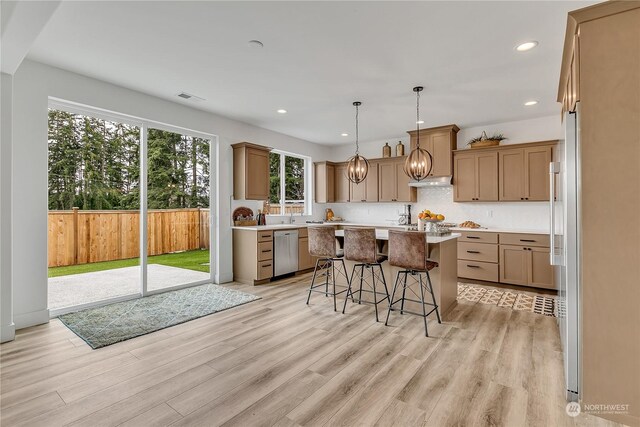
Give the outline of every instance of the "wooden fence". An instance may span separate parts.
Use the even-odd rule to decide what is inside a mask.
[[[134,258],[139,256],[140,211],[84,211],[74,209],[70,211],[48,211],[48,266],[53,267]],[[147,223],[148,237],[147,247],[149,256],[188,250],[209,248],[209,209],[170,209],[168,210],[149,210]]]
[[[289,215],[290,213],[297,214],[304,214],[304,210],[305,206],[304,203],[297,203],[293,204],[285,204],[285,211],[284,215]],[[270,206],[269,211],[271,215],[281,215],[282,210],[280,205],[276,204]]]

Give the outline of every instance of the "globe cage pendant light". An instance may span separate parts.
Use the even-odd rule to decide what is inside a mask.
[[[417,114],[416,123],[416,139],[417,137],[416,146],[410,153],[405,162],[404,169],[405,173],[414,181],[421,181],[429,176],[431,172],[433,159],[431,153],[420,147],[420,92],[424,89],[421,86],[413,87],[413,91],[416,92],[417,105],[416,110]]]
[[[352,103],[356,108],[355,124],[356,146],[355,155],[348,159],[347,170],[347,177],[349,181],[355,184],[358,184],[365,180],[369,169],[369,161],[364,157],[359,154],[359,107],[362,103],[358,101]]]

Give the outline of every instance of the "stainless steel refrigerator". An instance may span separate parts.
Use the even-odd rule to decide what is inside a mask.
[[[550,164],[550,194],[557,197],[550,197],[550,221],[551,263],[554,267],[555,280],[558,285],[558,321],[563,349],[567,401],[577,401],[580,394],[580,251],[580,212],[579,208],[580,188],[580,139],[579,104],[574,112],[569,112],[564,115],[565,138],[559,142],[556,154],[557,161]]]

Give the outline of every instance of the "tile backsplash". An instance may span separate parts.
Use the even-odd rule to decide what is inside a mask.
[[[549,226],[548,202],[495,202],[453,203],[453,186],[441,187],[418,188],[418,202],[412,204],[412,216],[415,222],[416,215],[420,210],[427,209],[445,215],[446,221],[459,223],[468,220],[472,220],[486,227],[517,229],[538,230],[545,233]],[[347,203],[339,204],[318,205],[320,207],[331,207],[336,215],[342,217],[347,221],[382,223],[396,221],[403,210],[403,204],[389,203]]]

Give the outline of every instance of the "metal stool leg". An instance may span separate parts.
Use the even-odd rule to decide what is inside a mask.
[[[349,296],[351,295],[352,301],[353,302],[355,302],[352,289],[352,284],[353,278],[355,274],[355,264],[352,270],[351,277],[351,278],[348,282],[348,286],[346,295],[343,307],[342,313],[345,314],[346,307]]]
[[[309,303],[311,294],[316,277],[318,268],[318,266],[321,260],[319,258],[316,262],[316,266],[315,267],[313,277],[310,286],[308,296],[306,303],[308,305]]]
[[[427,317],[425,305],[424,294],[424,288],[423,284],[422,275],[421,273],[418,273],[421,296],[421,303],[422,307],[423,315],[425,330],[425,336],[428,337],[427,321]]]
[[[329,279],[330,271],[326,264],[325,265],[326,270],[325,283],[325,297],[328,297],[329,291]],[[327,261],[331,263],[331,267],[333,267],[333,262],[331,261]]]
[[[377,264],[379,268],[383,284],[385,289],[386,298],[390,304],[391,301],[390,296],[387,285],[386,280],[383,269],[381,264]]]
[[[332,259],[331,265],[332,263],[332,277],[333,291],[333,295],[334,311],[337,311],[336,289],[336,281],[335,268],[335,264]]]
[[[438,306],[435,301],[435,298],[429,272],[427,271],[426,273],[427,281],[429,288],[429,292],[431,295],[433,304],[435,308],[435,310],[437,317],[438,323],[441,324],[441,318],[439,312]]]
[[[401,309],[400,311],[401,315],[404,314],[404,307],[406,294],[407,282],[408,275],[408,271],[404,271],[404,281],[402,297],[401,302]]]
[[[387,327],[389,318],[392,307],[394,303],[393,299],[395,295],[400,278],[400,272],[398,272],[396,278],[392,292],[390,302],[386,319],[385,324]]]
[[[375,312],[376,316],[376,322],[380,321],[379,320],[378,313],[378,309],[377,305],[378,305],[376,289],[376,283],[375,276],[373,268],[375,268],[374,267],[370,265],[367,267],[371,269],[373,291]]]

